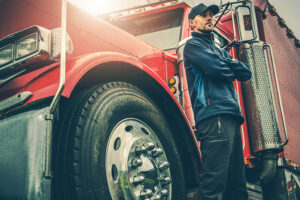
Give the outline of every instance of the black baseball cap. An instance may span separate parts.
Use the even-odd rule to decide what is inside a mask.
[[[211,5],[207,7],[207,6],[202,3],[198,5],[194,7],[193,7],[188,16],[189,19],[194,19],[195,16],[204,12],[208,10],[212,10],[211,11],[213,14],[214,15],[218,13],[219,11],[219,7],[216,5]]]

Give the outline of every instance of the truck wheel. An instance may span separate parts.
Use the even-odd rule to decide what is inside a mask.
[[[98,86],[78,95],[68,106],[61,124],[61,129],[54,139],[54,194],[54,199],[87,199],[120,200],[151,199],[180,200],[185,199],[185,189],[183,169],[176,145],[175,145],[170,127],[162,114],[142,91],[130,84],[119,82],[113,82]]]

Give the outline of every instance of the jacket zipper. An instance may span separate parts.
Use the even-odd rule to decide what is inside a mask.
[[[219,114],[218,116],[218,123],[217,121],[218,127],[218,132],[220,135],[222,131],[221,130],[221,122]]]
[[[206,98],[205,96],[207,105],[210,105],[210,99],[208,89],[208,81],[206,76],[205,79],[205,88]]]

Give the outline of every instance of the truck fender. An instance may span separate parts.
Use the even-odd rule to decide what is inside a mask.
[[[66,84],[62,96],[67,100],[77,93],[96,84],[114,81],[121,81],[130,83],[138,87],[152,99],[157,107],[161,110],[172,130],[176,144],[178,147],[180,156],[182,160],[187,185],[187,189],[192,189],[198,185],[198,173],[201,165],[200,158],[200,151],[194,133],[182,108],[174,96],[169,89],[167,83],[156,74],[153,69],[146,65],[138,59],[120,53],[110,52],[98,52],[68,59],[66,65]],[[59,62],[57,62],[33,72],[35,74],[26,74],[9,83],[8,88],[22,92],[29,91],[33,94],[25,104],[28,104],[54,96],[58,88]],[[153,58],[160,58],[160,54]]]
[[[122,81],[131,83],[143,90],[155,103],[163,113],[173,130],[175,140],[180,150],[181,158],[185,166],[187,188],[190,189],[198,184],[198,174],[201,164],[200,160],[201,156],[197,141],[195,137],[194,133],[182,108],[174,96],[169,89],[167,84],[148,66],[136,59],[123,54],[111,52],[102,52],[84,56],[75,61],[71,71],[68,72],[66,78],[66,86],[62,96],[70,98],[84,87],[91,86],[98,83],[112,81]]]

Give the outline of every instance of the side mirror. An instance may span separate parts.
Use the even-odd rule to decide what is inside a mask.
[[[235,7],[236,17],[237,21],[237,25],[239,32],[239,39],[236,41],[241,43],[256,40],[254,41],[259,41],[258,34],[257,22],[256,19],[255,10],[252,2],[248,0],[244,1],[240,1],[238,6]]]

